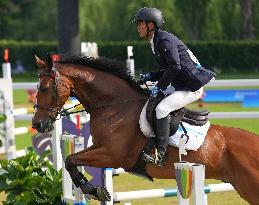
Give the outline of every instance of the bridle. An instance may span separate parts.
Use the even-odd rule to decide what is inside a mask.
[[[37,103],[34,104],[34,109],[39,109],[46,110],[51,112],[51,114],[50,118],[55,121],[59,119],[63,116],[67,115],[72,114],[70,113],[68,114],[67,111],[69,109],[60,109],[60,106],[58,100],[58,84],[62,84],[64,86],[68,89],[69,89],[69,87],[60,81],[61,75],[53,63],[53,66],[50,72],[43,72],[39,74],[39,78],[41,76],[49,76],[53,79],[52,90],[51,105],[53,105],[56,107],[49,107],[41,105],[40,105]],[[38,85],[38,90],[41,89],[40,85],[39,87]],[[73,108],[68,108],[71,109]],[[55,117],[56,116],[58,117]]]

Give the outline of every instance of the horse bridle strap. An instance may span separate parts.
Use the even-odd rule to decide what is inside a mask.
[[[63,111],[58,111],[59,107],[58,100],[58,93],[57,84],[59,80],[61,76],[59,72],[55,66],[53,64],[52,71],[53,72],[50,72],[40,73],[39,76],[44,75],[50,76],[53,80],[54,81],[53,86],[52,98],[51,100],[53,103],[55,97],[56,99],[56,104],[55,102],[56,107],[55,108],[43,106],[36,104],[34,104],[34,108],[47,110],[53,112],[55,112],[51,115],[55,116],[55,114],[59,114]],[[59,83],[63,85],[67,88],[69,88],[64,84],[59,82]],[[54,116],[53,118],[56,120],[56,119]]]

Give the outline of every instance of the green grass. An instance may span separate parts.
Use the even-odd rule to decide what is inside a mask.
[[[157,180],[153,183],[134,176],[128,174],[124,174],[119,177],[114,177],[114,191],[125,191],[147,189],[151,189],[171,187],[176,187],[175,180]],[[208,195],[208,204],[213,205],[245,205],[249,204],[242,200],[236,192],[224,192],[222,193],[212,193]],[[237,127],[245,129],[255,133],[259,134],[259,119],[242,119],[236,120],[215,119],[211,120],[212,123],[224,125],[232,127]],[[242,111],[259,111],[259,108],[243,108],[240,103],[210,103],[203,107],[211,112]],[[132,205],[170,205],[177,205],[177,198],[158,198],[156,199],[148,199],[144,200],[132,201]],[[33,105],[27,103],[27,96],[26,91],[16,90],[14,94],[15,107],[23,107],[25,106],[30,107]],[[32,134],[25,134],[16,137],[16,145],[17,149],[22,149],[28,146],[31,146],[32,144],[31,140]],[[15,124],[16,127],[25,126],[29,126],[31,123],[31,121],[17,121]],[[219,181],[213,180],[206,180],[206,184],[213,183],[220,183]],[[189,108],[198,109],[197,103],[193,103]],[[5,196],[2,192],[0,195],[0,201],[4,200]],[[100,204],[93,201],[91,204],[95,205]]]
[[[31,104],[28,103],[27,95],[27,91],[26,90],[22,90],[18,89],[19,90],[14,90],[13,93],[13,98],[15,107],[25,107],[23,106],[27,107],[31,105]]]
[[[27,134],[17,135],[16,138],[16,148],[17,150],[24,149],[24,148],[32,146],[32,138],[33,134],[31,133]],[[19,121],[15,122],[15,127],[26,127],[31,126],[31,121]]]

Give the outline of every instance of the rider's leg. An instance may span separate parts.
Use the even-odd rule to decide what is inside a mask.
[[[199,90],[194,92],[186,91],[176,91],[164,99],[157,105],[156,110],[156,134],[157,142],[158,160],[157,164],[160,166],[164,165],[165,159],[165,154],[167,149],[168,141],[169,143],[170,125],[170,116],[169,114],[173,111],[177,110],[199,99],[202,94],[203,90],[202,88]],[[171,120],[177,120],[178,116],[171,116],[175,118]]]
[[[167,149],[168,141],[169,143],[170,125],[170,115],[168,115],[164,118],[158,119],[156,119],[156,135],[157,149],[157,153],[158,161],[156,162],[158,166],[162,166],[164,164],[165,160],[165,154]]]
[[[157,119],[161,119],[165,117],[172,112],[186,106],[187,105],[197,100],[201,97],[203,92],[203,88],[200,88],[200,89],[194,92],[188,91],[176,91],[162,100],[157,106],[156,109],[156,117]]]

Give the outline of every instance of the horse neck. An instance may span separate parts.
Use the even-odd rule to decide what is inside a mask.
[[[84,68],[80,66],[73,66],[73,70],[70,66],[63,65],[62,74],[68,77],[73,86],[73,88],[79,101],[86,107],[97,107],[120,104],[124,102],[140,101],[146,98],[143,94],[133,88],[124,80],[112,74],[102,71],[91,68],[90,67]]]

